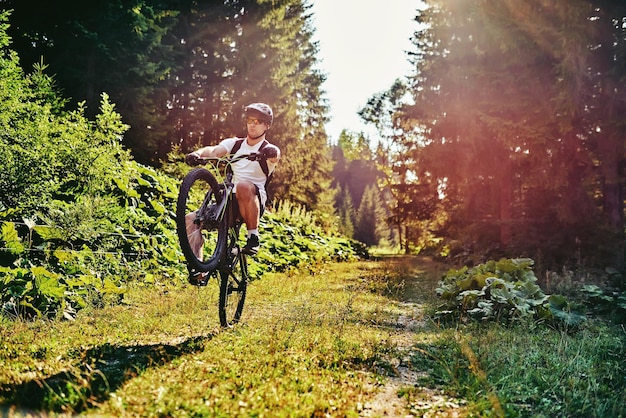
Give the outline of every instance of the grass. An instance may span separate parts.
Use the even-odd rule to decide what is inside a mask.
[[[626,403],[625,329],[596,320],[588,322],[582,329],[568,332],[533,323],[506,325],[490,323],[442,326],[430,319],[436,303],[434,289],[441,272],[434,264],[419,258],[391,257],[375,262],[327,264],[305,273],[268,274],[250,286],[242,323],[232,329],[220,330],[217,314],[217,287],[214,282],[202,289],[170,284],[130,289],[125,305],[80,311],[75,321],[41,320],[29,322],[0,319],[0,412],[21,416],[33,411],[54,414],[112,416],[269,416],[274,417],[309,416],[382,416],[389,399],[379,398],[389,384],[401,381],[392,395],[404,399],[405,410],[394,412],[419,416],[623,416]]]

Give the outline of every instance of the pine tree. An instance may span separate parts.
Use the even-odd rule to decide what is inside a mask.
[[[539,4],[532,1],[491,1],[459,0],[454,2],[432,1],[417,17],[423,28],[415,35],[412,56],[416,71],[410,78],[411,103],[397,100],[393,90],[372,98],[362,116],[386,131],[395,142],[382,153],[391,169],[386,177],[391,185],[411,184],[417,178],[429,195],[436,191],[449,217],[444,233],[456,238],[467,236],[476,243],[525,254],[542,247],[553,257],[562,259],[573,252],[583,233],[586,242],[600,244],[601,226],[593,196],[602,196],[604,213],[619,242],[623,227],[621,189],[622,174],[617,168],[622,158],[624,135],[615,118],[615,110],[623,110],[624,91],[614,77],[623,76],[623,55],[618,48],[624,45],[623,6],[613,2],[563,1]],[[595,162],[599,162],[601,178],[592,168]],[[410,193],[404,189],[396,197]]]
[[[387,226],[385,220],[386,216],[381,204],[379,192],[375,185],[369,185],[365,190],[357,214],[357,221],[355,227],[354,238],[368,245],[373,246],[378,245],[381,239],[386,236]]]
[[[340,185],[336,195],[336,199],[335,206],[337,209],[339,220],[339,229],[343,235],[351,238],[354,237],[354,225],[356,214],[352,200],[352,198],[347,189],[341,188]]]

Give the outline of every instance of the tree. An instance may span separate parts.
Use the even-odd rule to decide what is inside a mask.
[[[125,136],[125,144],[133,149],[136,156],[143,162],[148,162],[154,158],[157,144],[154,136],[160,137],[161,127],[158,121],[158,104],[161,97],[157,85],[174,67],[174,57],[170,53],[170,46],[162,41],[174,22],[175,11],[163,7],[162,2],[154,0],[112,1],[97,0],[88,2],[73,0],[50,2],[38,0],[4,0],[12,10],[10,33],[14,40],[14,48],[19,53],[23,67],[27,71],[43,59],[56,79],[65,96],[71,98],[73,105],[84,101],[87,117],[97,114],[101,93],[108,93],[131,128]]]
[[[4,0],[17,11],[12,19],[16,47],[24,58],[23,65],[28,68],[43,55],[61,88],[77,101],[85,100],[89,111],[98,104],[94,99],[103,91],[107,91],[130,128],[123,140],[139,161],[156,165],[175,147],[187,152],[200,145],[211,145],[226,137],[243,134],[246,129],[241,116],[245,104],[261,101],[271,104],[275,112],[275,122],[270,131],[270,139],[281,147],[285,156],[271,184],[270,195],[302,204],[309,208],[328,207],[331,165],[324,126],[328,106],[320,89],[325,77],[316,68],[317,45],[313,40],[310,6],[303,0],[266,1],[262,0],[217,1],[213,0],[151,0],[78,2],[74,0],[51,4],[37,0],[27,1]]]
[[[354,225],[356,218],[356,212],[353,205],[351,196],[347,189],[341,188],[340,185],[336,195],[336,200],[335,205],[339,220],[339,229],[346,237],[354,238]]]
[[[371,184],[366,188],[357,213],[357,220],[354,232],[354,238],[370,246],[378,245],[383,238],[387,236],[386,213],[380,201],[380,194],[375,184]]]
[[[335,162],[332,173],[333,181],[333,185],[347,190],[352,198],[352,202],[357,208],[360,204],[365,190],[368,186],[376,184],[377,178],[379,174],[378,170],[373,160],[373,154],[368,139],[361,133],[359,134],[348,132],[344,130],[340,135],[337,146],[334,147],[332,155]]]
[[[619,1],[591,1],[580,18],[587,18],[593,28],[592,35],[588,41],[575,36],[571,41],[580,49],[585,48],[586,56],[583,65],[570,65],[571,77],[576,82],[569,91],[570,95],[563,100],[576,110],[576,115],[586,115],[586,132],[589,136],[589,146],[599,158],[602,190],[602,207],[605,221],[615,244],[611,257],[611,264],[621,269],[625,268],[624,255],[624,202],[626,126],[623,116],[626,112],[626,88],[624,84],[626,77],[626,28],[624,24],[626,17],[626,3]],[[575,57],[568,57],[567,62],[576,62]]]
[[[388,177],[398,185],[414,178],[426,180],[437,190],[447,214],[448,223],[442,230],[452,239],[466,238],[485,247],[498,245],[501,252],[526,253],[541,248],[555,260],[566,261],[581,241],[587,243],[587,255],[601,262],[602,256],[597,249],[606,239],[602,232],[603,225],[609,225],[621,243],[622,209],[620,196],[622,175],[618,169],[623,153],[623,136],[612,112],[623,109],[624,92],[615,80],[623,75],[623,57],[618,48],[624,44],[623,7],[615,2],[562,1],[541,5],[533,1],[490,1],[460,0],[452,2],[433,1],[416,17],[422,28],[414,38],[415,50],[410,54],[416,69],[407,86],[412,98],[398,100],[397,85],[382,95],[374,96],[362,116],[391,133],[398,153],[386,153],[394,170]],[[602,196],[605,220],[600,219],[594,196]],[[600,168],[598,177],[593,167],[597,161]],[[402,172],[412,173],[403,179]]]
[[[334,167],[332,173],[333,181],[332,185],[339,190],[336,196],[335,207],[340,216],[340,221],[346,231],[352,231],[358,229],[357,222],[357,214],[355,209],[363,205],[363,200],[368,188],[375,186],[380,175],[373,159],[373,154],[368,140],[362,133],[358,134],[343,130],[339,138],[337,146],[333,147],[332,156]],[[376,198],[378,203],[382,199],[379,193]],[[384,220],[379,219],[380,223],[384,226]],[[377,229],[382,225],[376,225]]]
[[[378,180],[381,199],[388,213],[387,223],[396,229],[399,241],[407,254],[429,232],[422,230],[424,218],[433,214],[437,204],[437,179],[432,176],[427,165],[422,164],[424,155],[415,144],[419,142],[419,133],[404,129],[404,116],[401,108],[406,98],[408,86],[400,80],[396,80],[389,90],[372,96],[359,114],[365,122],[373,124],[377,129],[382,139],[377,148],[375,162],[379,175]]]

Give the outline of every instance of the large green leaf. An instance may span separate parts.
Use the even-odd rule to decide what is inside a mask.
[[[529,259],[503,259],[498,261],[490,261],[470,269],[450,270],[439,283],[436,292],[443,299],[449,301],[441,307],[447,311],[454,310],[461,315],[466,313],[473,317],[480,317],[484,319],[497,319],[506,320],[517,317],[523,317],[535,315],[540,318],[555,317],[569,325],[576,324],[582,320],[564,297],[546,295],[536,283],[537,279],[532,269],[533,261]],[[476,289],[476,284],[484,283],[481,289]],[[438,310],[439,315],[444,311]]]
[[[41,294],[49,298],[52,298],[58,301],[62,300],[65,294],[66,286],[59,282],[60,275],[49,271],[45,268],[40,266],[31,267],[31,272],[35,280],[36,288]]]
[[[563,295],[550,295],[548,302],[548,306],[550,311],[553,316],[569,326],[577,326],[586,320],[586,316],[572,310],[569,302]]]
[[[0,244],[5,247],[8,252],[14,255],[19,255],[23,253],[26,249],[22,243],[18,235],[17,231],[13,222],[2,222],[2,225],[0,229],[0,237],[1,239]]]
[[[62,239],[64,236],[63,231],[59,228],[47,226],[37,225],[33,229],[37,234],[38,236],[47,241],[55,239]]]

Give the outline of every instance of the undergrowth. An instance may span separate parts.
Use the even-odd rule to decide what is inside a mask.
[[[400,396],[407,408],[393,413],[412,416],[621,417],[626,399],[625,365],[626,337],[623,328],[593,317],[575,328],[553,327],[529,317],[503,324],[495,321],[442,324],[432,315],[438,302],[435,292],[440,268],[426,259],[395,257],[376,262],[321,263],[313,273],[308,270],[271,273],[251,284],[241,325],[229,330],[220,329],[217,314],[217,286],[213,283],[202,289],[176,286],[165,281],[153,286],[130,286],[123,305],[84,308],[73,321],[39,319],[32,321],[0,321],[0,411],[29,411],[107,416],[356,416],[375,415],[375,401],[392,378],[402,378],[398,391],[381,400],[386,408]]]
[[[136,190],[129,186],[117,191],[125,196],[144,196],[133,203],[137,206],[115,206],[108,202],[110,207],[128,215],[123,222],[111,229],[97,229],[93,224],[99,218],[95,216],[80,218],[69,226],[61,227],[59,220],[51,226],[28,226],[24,223],[11,221],[0,222],[0,313],[13,318],[31,318],[36,316],[73,318],[78,311],[88,306],[100,306],[123,303],[128,286],[138,282],[147,285],[154,285],[159,282],[169,282],[181,285],[187,281],[185,263],[175,232],[173,205],[177,184],[174,180],[142,167],[144,175],[152,178],[151,183],[142,185]],[[249,272],[252,279],[261,278],[264,273],[303,269],[313,271],[325,262],[353,260],[366,254],[365,249],[359,244],[321,227],[317,219],[301,207],[282,201],[274,210],[268,210],[262,219],[260,227],[263,243],[261,251],[250,263]],[[72,231],[81,237],[67,238]],[[141,218],[142,228],[137,225],[137,217]],[[82,234],[90,235],[90,243]],[[163,201],[154,200],[160,195]]]

